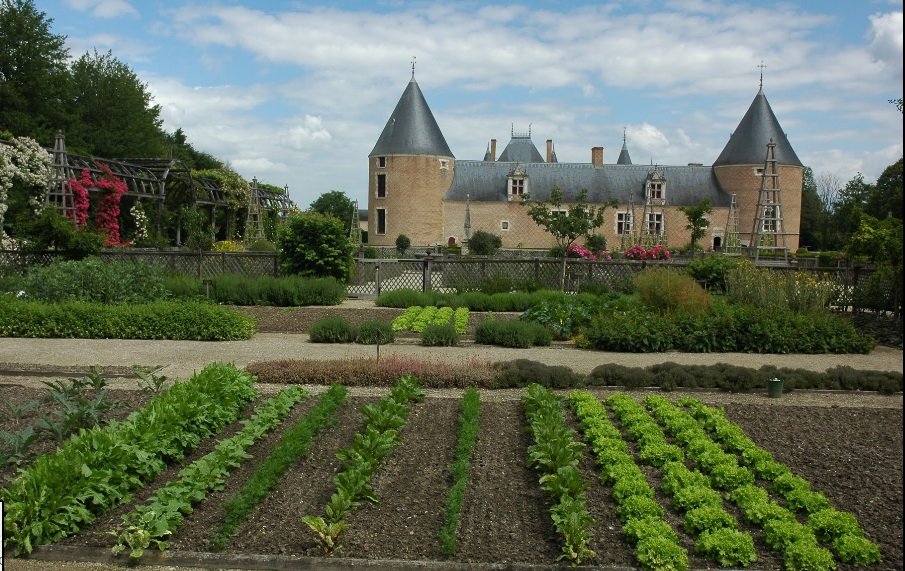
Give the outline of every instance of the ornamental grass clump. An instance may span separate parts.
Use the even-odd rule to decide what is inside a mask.
[[[697,315],[705,313],[709,310],[712,300],[710,294],[699,285],[690,275],[668,268],[654,268],[643,270],[634,276],[634,281],[640,299],[644,305],[653,311],[660,313],[666,313],[683,312],[690,315]]]
[[[749,261],[743,260],[726,273],[726,293],[731,303],[758,307],[773,311],[804,313],[818,313],[827,309],[833,302],[839,291],[837,284],[827,279],[817,279],[813,273],[800,271],[781,271],[765,268],[759,268]]]

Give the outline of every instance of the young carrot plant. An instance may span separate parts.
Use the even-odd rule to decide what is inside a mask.
[[[476,389],[470,388],[465,391],[463,398],[462,410],[459,416],[459,429],[454,463],[450,473],[453,484],[448,493],[444,516],[444,523],[440,531],[441,552],[448,557],[455,553],[456,545],[456,535],[461,507],[464,497],[471,464],[472,454],[477,438],[480,409],[480,396]]]

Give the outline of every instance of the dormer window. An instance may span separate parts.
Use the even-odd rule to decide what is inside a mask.
[[[666,201],[666,181],[663,171],[658,167],[656,167],[648,173],[646,185],[646,196],[649,204],[665,205]]]
[[[517,164],[508,174],[507,181],[507,195],[509,200],[519,199],[528,192],[528,177],[524,169],[521,164]]]
[[[510,197],[521,197],[525,193],[526,181],[524,178],[509,178],[509,188],[508,193]]]

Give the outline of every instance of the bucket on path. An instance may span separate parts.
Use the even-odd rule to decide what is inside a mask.
[[[767,381],[768,396],[772,398],[777,398],[782,396],[784,384],[784,380],[777,378],[772,378]]]

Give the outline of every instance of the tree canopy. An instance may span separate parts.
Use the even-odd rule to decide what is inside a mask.
[[[319,196],[309,207],[313,211],[332,216],[340,221],[348,234],[351,228],[352,217],[354,209],[354,204],[344,192],[333,190]]]
[[[708,217],[713,211],[711,204],[709,199],[705,199],[694,205],[680,207],[679,210],[684,213],[688,221],[687,229],[691,231],[691,248],[693,253],[699,240],[705,236],[706,230],[710,224]]]
[[[587,201],[588,195],[587,189],[582,189],[578,194],[567,210],[563,206],[563,192],[558,188],[553,188],[550,192],[549,201],[532,200],[528,194],[524,195],[523,200],[528,209],[528,214],[531,219],[553,236],[564,255],[568,248],[581,236],[589,236],[603,224],[605,212],[608,207],[616,207],[617,203],[613,200],[598,207],[590,206]]]

